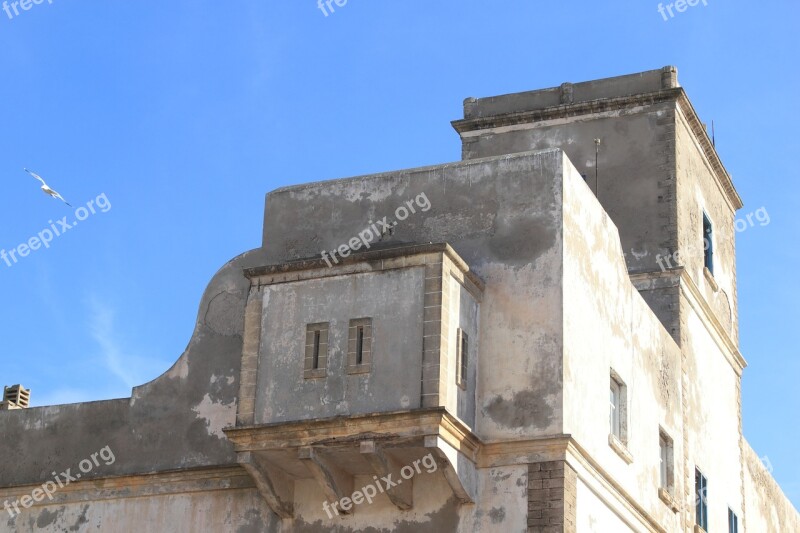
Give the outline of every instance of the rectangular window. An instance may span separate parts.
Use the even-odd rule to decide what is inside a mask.
[[[707,489],[707,481],[703,474],[696,467],[695,478],[696,515],[696,524],[706,532],[708,528]]]
[[[627,464],[631,464],[633,460],[631,453],[627,448],[628,440],[628,422],[627,387],[618,374],[611,368],[610,383],[609,410],[609,431],[608,444]]]
[[[456,381],[459,387],[465,389],[467,385],[467,381],[469,358],[469,350],[468,335],[462,328],[458,328],[457,333],[457,358]]]
[[[372,347],[373,331],[371,318],[363,318],[359,319],[353,319],[349,321],[347,370],[348,374],[356,374],[367,373],[371,371],[372,355]]]
[[[618,374],[612,368],[610,379],[610,420],[610,434],[618,440],[620,444],[627,445],[628,438],[627,425],[627,414],[628,410],[627,401],[627,387]]]
[[[713,274],[714,270],[713,257],[713,227],[708,216],[704,212],[703,219],[703,237],[704,263],[705,267]]]
[[[304,377],[308,379],[321,378],[326,377],[327,373],[328,345],[329,327],[329,323],[317,323],[313,324],[308,324],[306,328],[304,370]]]
[[[674,486],[674,443],[667,433],[661,430],[659,437],[660,461],[660,487],[668,493],[672,494]]]
[[[610,433],[618,438],[620,437],[620,420],[619,416],[620,404],[620,386],[612,377],[610,385]]]
[[[738,517],[729,507],[728,511],[729,533],[738,533]]]

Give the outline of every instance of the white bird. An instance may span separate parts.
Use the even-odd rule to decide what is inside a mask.
[[[44,180],[40,176],[24,167],[24,171],[26,172],[42,183],[41,190],[48,195],[52,197],[60,200],[70,207],[72,207],[59,193],[48,186]]]

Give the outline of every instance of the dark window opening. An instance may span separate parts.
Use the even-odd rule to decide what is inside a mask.
[[[696,468],[695,477],[696,516],[696,524],[704,530],[708,531],[708,519],[707,496],[707,480],[700,471]]]
[[[467,371],[468,365],[468,336],[462,332],[461,347],[462,354],[461,359],[461,381],[466,382]]]
[[[319,369],[320,350],[321,338],[321,331],[317,330],[314,331],[313,352],[313,356],[312,369]]]
[[[713,227],[710,220],[705,213],[703,216],[703,234],[704,256],[704,266],[713,274],[714,270],[713,259]]]
[[[329,323],[315,323],[306,325],[304,360],[303,366],[305,379],[317,379],[326,377],[327,373],[329,330]]]
[[[729,533],[738,533],[738,518],[736,514],[730,509],[728,509]]]
[[[457,331],[456,347],[457,351],[456,372],[456,383],[460,388],[465,389],[467,384],[467,376],[469,360],[468,357],[468,351],[469,347],[468,342],[468,335],[459,327]]]
[[[372,352],[373,330],[371,318],[350,319],[348,331],[347,366],[347,374],[366,374],[371,372],[372,360]]]
[[[364,335],[364,327],[360,325],[357,329],[357,336],[356,359],[356,364],[360,365],[363,364],[363,357]]]

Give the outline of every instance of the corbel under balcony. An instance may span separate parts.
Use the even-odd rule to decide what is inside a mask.
[[[476,496],[476,462],[481,443],[464,424],[441,407],[418,410],[229,428],[224,431],[235,446],[238,462],[252,477],[259,491],[272,510],[281,518],[292,518],[294,514],[294,484],[297,479],[314,479],[330,503],[350,497],[354,492],[356,475],[378,477],[389,500],[400,510],[413,509],[413,482],[424,482],[424,476],[442,473],[457,500],[464,504],[474,503]],[[339,509],[345,514],[352,513],[352,509]]]

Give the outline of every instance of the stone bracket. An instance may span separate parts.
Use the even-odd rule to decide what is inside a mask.
[[[475,503],[477,496],[477,480],[475,468],[475,464],[437,435],[430,435],[425,437],[425,446],[434,458],[457,499],[463,504]]]
[[[252,477],[259,491],[271,509],[281,518],[294,518],[294,480],[285,473],[281,469],[270,464],[252,452],[238,452],[237,461]]]
[[[311,447],[302,447],[298,449],[298,458],[306,467],[314,478],[319,484],[330,503],[336,502],[344,498],[352,495],[354,488],[354,476],[348,473],[332,462],[327,460],[324,456]],[[350,510],[341,510],[343,514],[350,514],[352,511],[352,506]]]
[[[373,470],[379,477],[383,478],[391,475],[392,479],[397,480],[401,479],[401,466],[393,459],[385,453],[384,449],[373,440],[368,440],[360,442],[360,451],[362,455],[370,464]],[[386,489],[386,493],[392,503],[398,508],[402,510],[410,510],[413,506],[413,480],[409,479],[400,484]]]

